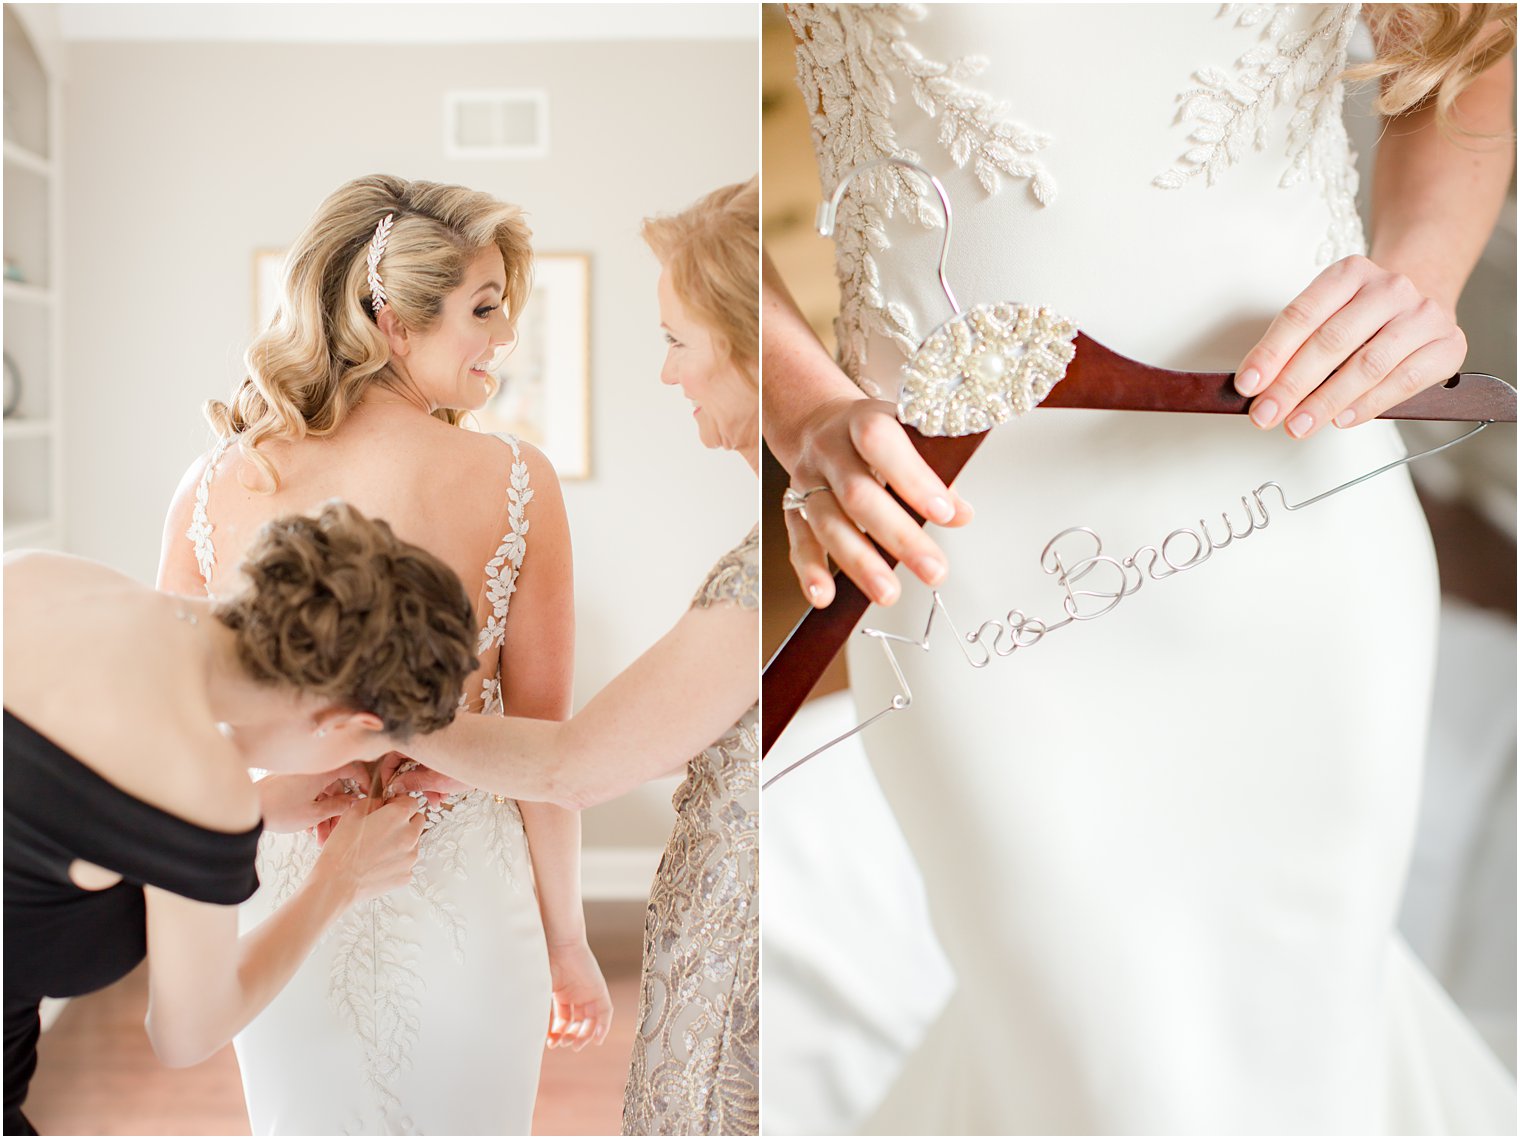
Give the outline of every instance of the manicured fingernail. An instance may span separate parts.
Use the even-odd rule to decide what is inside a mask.
[[[1314,426],[1314,418],[1308,413],[1299,413],[1288,422],[1288,432],[1295,437],[1302,437]]]
[[[1338,414],[1333,421],[1334,425],[1340,428],[1344,428],[1349,426],[1356,422],[1356,413],[1352,408],[1347,408]]]
[[[1253,396],[1262,388],[1262,374],[1254,367],[1248,367],[1236,375],[1235,382],[1236,390],[1243,396]]]
[[[808,596],[814,607],[823,607],[826,592],[825,587],[821,584],[816,582],[809,585],[807,589]]]
[[[925,555],[916,558],[911,561],[910,565],[916,575],[927,584],[933,586],[938,585],[945,575],[946,567],[943,562],[933,556]]]
[[[1262,428],[1270,427],[1275,419],[1278,411],[1277,403],[1270,399],[1258,400],[1251,410],[1250,417],[1256,425]]]
[[[898,592],[896,579],[889,575],[882,574],[871,577],[871,592],[877,603],[885,605],[890,603],[896,599]]]
[[[936,495],[929,500],[929,518],[933,521],[943,524],[952,520],[955,514],[954,508],[947,498]]]

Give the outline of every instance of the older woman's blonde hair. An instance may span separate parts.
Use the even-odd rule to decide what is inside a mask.
[[[1382,115],[1395,116],[1432,104],[1438,127],[1452,134],[1475,134],[1464,129],[1453,109],[1457,97],[1480,74],[1514,49],[1516,40],[1516,6],[1512,4],[1365,4],[1360,8],[1377,48],[1373,61],[1347,70],[1344,77],[1349,80],[1380,79],[1382,88],[1374,107]]]
[[[684,306],[713,335],[716,347],[752,385],[758,385],[759,332],[759,194],[757,176],[744,183],[728,185],[707,195],[676,215],[645,219],[641,234],[670,275],[671,285]]]
[[[399,387],[388,339],[377,325],[367,278],[367,256],[377,224],[389,214],[394,220],[379,268],[388,306],[407,330],[426,331],[438,318],[445,296],[461,284],[466,267],[479,252],[495,244],[502,254],[506,273],[504,305],[510,320],[517,318],[531,288],[531,234],[518,207],[464,187],[373,174],[346,183],[323,202],[286,257],[278,311],[269,326],[253,341],[245,356],[246,374],[230,404],[210,400],[204,411],[220,438],[239,436],[246,456],[269,478],[268,490],[278,486],[278,475],[257,446],[265,440],[328,435],[335,431],[372,383]],[[454,425],[465,413],[442,408],[433,414]]]

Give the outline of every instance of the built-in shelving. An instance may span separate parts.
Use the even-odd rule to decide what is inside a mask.
[[[61,492],[63,467],[60,302],[61,186],[58,156],[61,152],[61,89],[56,15],[46,5],[6,6],[4,10],[3,60],[5,80],[3,159],[4,181],[4,354],[7,373],[18,378],[19,399],[3,424],[4,474],[4,548],[64,546],[64,527]]]

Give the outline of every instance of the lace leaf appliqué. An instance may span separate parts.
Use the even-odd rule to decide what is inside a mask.
[[[811,118],[813,140],[824,185],[832,188],[847,171],[877,158],[894,157],[920,163],[920,155],[900,142],[890,118],[902,82],[917,107],[939,123],[937,140],[958,167],[969,166],[988,195],[1001,191],[1004,177],[1025,181],[1034,200],[1043,206],[1056,198],[1056,182],[1036,155],[1050,143],[1050,137],[1010,119],[1005,105],[967,83],[986,69],[986,59],[971,55],[947,62],[929,59],[909,42],[905,25],[925,19],[924,5],[789,5],[787,11],[796,40],[797,79]],[[938,203],[922,181],[896,167],[863,174],[842,204],[835,233],[836,271],[842,286],[842,307],[836,326],[843,370],[859,380],[869,333],[876,330],[910,353],[921,340],[908,307],[883,298],[875,255],[889,247],[885,223],[899,213],[917,225],[932,229],[941,225]]]
[[[1288,167],[1279,183],[1284,189],[1307,181],[1319,183],[1330,215],[1329,233],[1317,253],[1321,264],[1358,251],[1364,246],[1360,223],[1355,207],[1356,173],[1342,119],[1343,87],[1339,80],[1359,5],[1327,5],[1304,28],[1285,31],[1294,9],[1289,5],[1222,5],[1219,15],[1233,17],[1238,28],[1259,28],[1260,43],[1241,54],[1232,73],[1213,66],[1202,67],[1192,76],[1197,85],[1179,93],[1176,122],[1189,126],[1188,147],[1175,164],[1152,180],[1157,189],[1177,190],[1201,175],[1206,186],[1213,186],[1220,175],[1243,158],[1248,148],[1263,151],[1268,147],[1272,113],[1283,106],[1292,108],[1287,134]]]
[[[215,555],[212,535],[214,529],[208,518],[207,509],[210,485],[218,463],[232,440],[225,438],[218,441],[208,456],[205,468],[198,482],[192,513],[192,521],[184,535],[193,544],[196,561],[204,584],[209,592],[212,574],[215,566]]]
[[[526,517],[526,509],[535,494],[529,484],[528,466],[522,458],[517,440],[507,437],[514,455],[508,491],[508,530],[486,567],[486,597],[492,610],[478,636],[477,654],[483,654],[501,645],[505,635],[505,623],[525,553],[529,522]]]

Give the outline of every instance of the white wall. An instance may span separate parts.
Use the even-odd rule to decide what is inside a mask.
[[[252,329],[252,253],[289,244],[325,194],[352,177],[375,171],[465,184],[525,205],[542,251],[587,251],[592,257],[592,480],[565,484],[577,563],[577,706],[674,622],[712,561],[743,536],[756,517],[756,483],[741,458],[700,448],[686,401],[657,382],[663,353],[655,296],[657,265],[637,235],[642,216],[677,209],[720,184],[749,177],[758,165],[756,43],[729,41],[428,46],[267,43],[71,42],[65,103],[65,393],[67,545],[73,551],[152,581],[166,504],[183,470],[209,442],[200,404],[232,392]],[[452,162],[442,155],[443,92],[452,87],[542,87],[550,93],[552,155],[535,161]],[[588,843],[661,845],[669,827],[669,782],[587,813]]]

